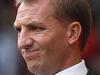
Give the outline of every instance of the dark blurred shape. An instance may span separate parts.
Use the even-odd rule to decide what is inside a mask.
[[[83,58],[85,58],[87,62],[87,66],[94,70],[96,72],[100,75],[100,63],[99,65],[100,61],[100,13],[99,15],[100,11],[100,0],[89,0],[90,3],[92,7],[93,19],[92,33],[91,34],[87,45],[84,53],[83,54]]]

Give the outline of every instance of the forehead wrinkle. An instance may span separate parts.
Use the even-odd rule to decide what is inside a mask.
[[[40,24],[40,20],[39,16],[40,17],[42,16],[37,13],[32,14],[34,13],[27,13],[28,12],[30,12],[26,10],[26,13],[25,12],[23,14],[23,12],[18,14],[16,18],[16,21],[15,22],[19,25],[28,25],[34,23],[35,23],[35,24],[39,22]],[[29,15],[24,15],[27,14]],[[38,18],[37,18],[37,17],[38,17]]]
[[[37,14],[40,10],[42,13],[47,12],[49,13],[54,10],[51,9],[53,9],[52,6],[51,1],[49,1],[49,0],[44,2],[40,0],[40,2],[38,3],[32,3],[28,5],[24,5],[24,8],[26,9],[21,8],[21,11],[19,6],[18,13],[28,11],[26,10],[30,11],[29,10],[32,12],[33,11],[34,13],[34,10]],[[23,7],[23,4],[25,3],[21,4],[21,7]],[[41,4],[41,5],[40,6],[40,4]],[[30,8],[30,6],[31,6],[31,7]],[[38,10],[38,11],[37,12],[37,10]]]
[[[43,2],[41,6],[39,4],[36,4],[36,7],[34,6],[34,4],[32,5],[32,8],[30,6],[26,6],[24,7],[25,9],[22,8],[21,9],[19,8],[18,13],[17,13],[17,21],[16,22],[20,25],[20,24],[24,24],[24,21],[26,21],[28,23],[30,21],[30,22],[34,20],[34,21],[40,21],[40,18],[42,18],[42,20],[45,20],[45,21],[52,16],[52,11],[53,11],[51,6],[50,6],[51,5],[51,2],[48,2],[47,0],[46,5],[45,6]],[[23,21],[21,21],[21,23],[18,23],[18,22],[20,22],[21,19],[23,19]],[[46,7],[46,6],[49,6],[49,7]],[[38,17],[37,19],[35,17]],[[41,9],[40,7],[42,7]],[[29,15],[27,16],[27,14]],[[41,17],[39,18],[39,17]],[[29,20],[29,19],[31,19]],[[34,12],[35,11],[35,12]],[[31,17],[30,17],[31,16]],[[33,18],[32,18],[33,17]],[[28,18],[28,19],[27,18]]]

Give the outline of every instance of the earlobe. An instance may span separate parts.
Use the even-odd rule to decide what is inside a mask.
[[[76,41],[77,43],[79,39],[82,31],[81,26],[79,22],[71,22],[73,23],[69,24],[68,29],[68,41],[69,45],[74,44]]]

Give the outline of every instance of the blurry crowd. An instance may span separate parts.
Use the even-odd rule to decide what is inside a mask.
[[[16,36],[16,32],[14,30],[13,25],[16,13],[16,9],[17,9],[14,4],[15,3],[14,0],[0,0],[0,75],[31,75],[28,71],[26,67],[26,64],[19,52],[17,48],[16,42],[17,44],[16,38],[17,40]],[[99,26],[100,22],[100,0],[91,0],[89,1],[92,7],[93,17],[93,23],[91,35],[90,34],[89,40],[86,47],[84,52],[83,53],[82,57],[86,60],[86,64],[87,63],[89,67],[93,68],[93,70],[94,70],[100,74],[100,63],[99,65],[100,61],[100,24]]]

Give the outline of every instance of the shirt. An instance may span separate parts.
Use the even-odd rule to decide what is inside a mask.
[[[75,65],[64,70],[54,75],[87,75],[87,71],[88,73],[86,66],[85,65],[85,61],[83,59],[81,62]]]

